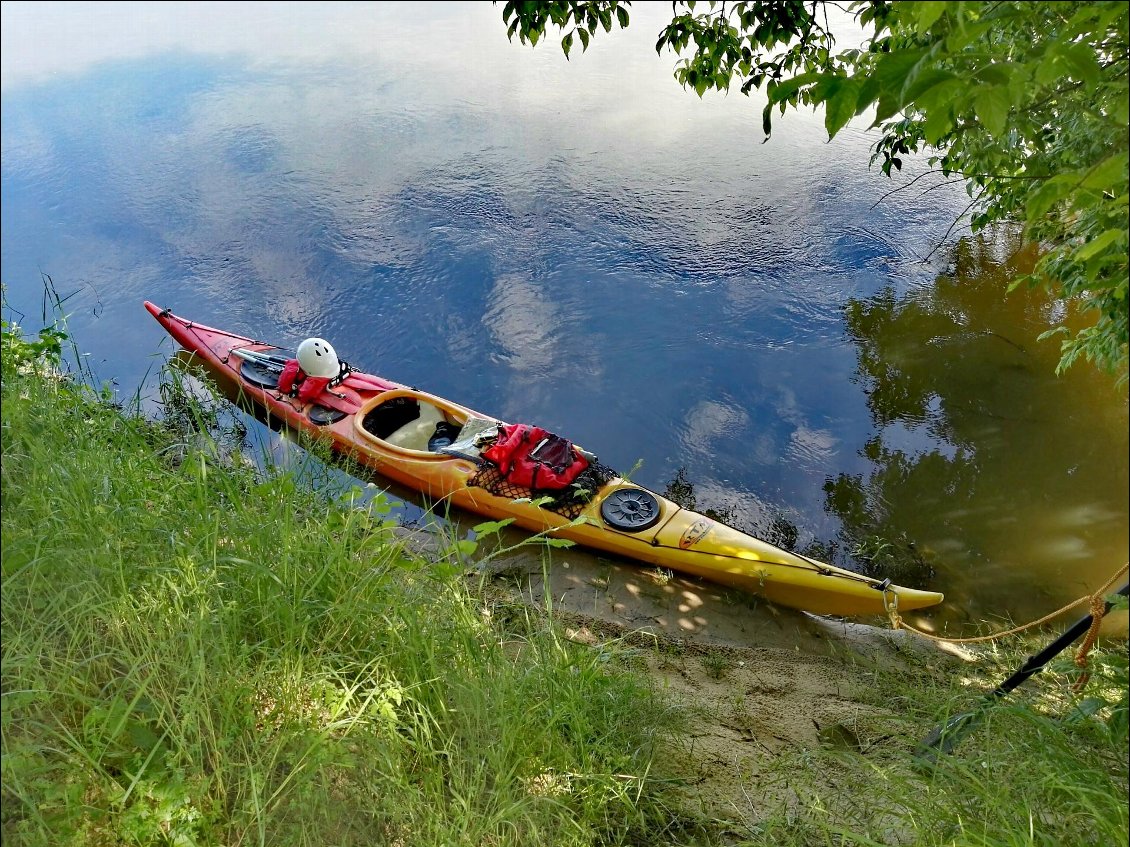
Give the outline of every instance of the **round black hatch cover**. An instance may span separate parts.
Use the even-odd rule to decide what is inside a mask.
[[[346,416],[345,412],[320,405],[312,405],[308,412],[308,416],[313,423],[320,426],[334,423]]]
[[[608,524],[617,529],[630,532],[639,532],[652,526],[659,520],[661,512],[658,500],[651,492],[637,488],[621,488],[608,495],[601,504],[601,515]]]
[[[272,389],[277,387],[280,374],[287,361],[294,358],[294,351],[276,348],[264,351],[255,351],[253,356],[249,354],[247,358],[242,358],[236,351],[231,354],[242,360],[239,372],[242,378],[253,386]]]
[[[279,380],[279,371],[273,370],[269,367],[257,362],[244,360],[240,368],[240,375],[247,382],[254,386],[266,388],[276,388]]]

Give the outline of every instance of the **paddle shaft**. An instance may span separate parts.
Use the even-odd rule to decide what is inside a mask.
[[[258,351],[242,350],[237,348],[232,350],[232,353],[243,359],[256,363],[265,369],[274,372],[281,372],[288,360],[286,358],[263,353]]]
[[[988,694],[979,709],[958,715],[931,732],[921,744],[915,758],[931,761],[935,758],[933,751],[938,750],[951,754],[962,738],[972,730],[977,720],[992,703],[1008,694],[1029,678],[1042,670],[1052,659],[1089,630],[1094,619],[1092,614],[1086,614],[1040,652],[1030,656],[1020,668]],[[1130,596],[1130,583],[1126,583],[1115,593],[1122,596]],[[1113,604],[1109,599],[1104,605],[1104,614],[1112,608]]]

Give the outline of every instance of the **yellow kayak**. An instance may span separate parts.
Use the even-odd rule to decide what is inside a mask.
[[[192,322],[146,301],[145,306],[182,347],[202,363],[225,391],[289,428],[327,439],[334,450],[352,458],[379,474],[430,497],[495,520],[511,518],[516,525],[535,533],[546,532],[595,550],[698,577],[785,605],[818,614],[857,616],[881,614],[894,602],[901,612],[932,606],[944,600],[940,593],[897,586],[795,554],[706,517],[619,476],[594,460],[575,484],[560,492],[533,491],[511,483],[496,465],[483,456],[483,447],[504,422],[440,397],[355,370],[346,371],[319,396],[304,400],[279,390],[279,370],[292,351]],[[441,447],[435,447],[436,432],[448,434]]]

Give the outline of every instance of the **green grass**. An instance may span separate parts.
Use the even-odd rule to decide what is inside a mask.
[[[288,474],[267,475],[228,461],[204,437],[125,414],[67,381],[18,372],[6,347],[3,390],[3,836],[5,844],[303,844],[492,845],[636,843],[658,811],[648,775],[661,710],[638,678],[607,672],[598,655],[562,640],[543,624],[498,631],[451,563],[431,563],[404,551],[376,500],[371,509],[344,509]]]
[[[781,757],[760,781],[765,788],[788,786],[793,802],[768,817],[740,843],[784,845],[894,845],[1004,847],[1038,844],[1053,847],[1126,844],[1128,832],[1125,741],[1116,742],[1092,725],[1068,723],[1043,713],[1031,703],[999,705],[952,756],[943,756],[935,767],[918,767],[911,760],[917,743],[936,718],[936,697],[946,696],[943,692],[918,692],[918,703],[892,704],[904,718],[852,729],[850,744],[838,739],[818,750],[800,750]],[[909,697],[909,682],[904,679],[882,686],[888,695],[898,687]]]
[[[5,845],[658,845],[1099,845],[1127,843],[1126,647],[1108,650],[1085,700],[1065,697],[1063,668],[1047,671],[994,711],[954,754],[933,770],[915,770],[910,757],[919,739],[948,714],[962,711],[1021,661],[1026,645],[1015,645],[964,687],[951,673],[873,668],[871,724],[831,728],[823,748],[784,751],[743,784],[741,797],[755,813],[722,822],[698,813],[673,792],[685,775],[671,770],[687,740],[676,728],[698,712],[673,708],[638,674],[640,653],[612,642],[588,649],[565,641],[549,617],[515,601],[490,602],[465,580],[459,555],[426,560],[404,549],[380,496],[361,509],[317,459],[290,471],[259,469],[238,460],[239,426],[224,427],[225,406],[192,402],[171,374],[164,384],[164,420],[144,420],[41,365],[59,361],[64,334],[48,334],[32,345],[4,331],[2,402],[2,833]],[[703,663],[713,678],[725,678],[732,667],[713,653]],[[680,651],[657,644],[660,660],[678,661]]]

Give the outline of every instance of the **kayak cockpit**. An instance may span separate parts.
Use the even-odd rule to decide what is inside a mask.
[[[476,417],[467,410],[430,395],[406,389],[398,389],[380,394],[364,406],[355,417],[355,426],[358,433],[368,441],[378,441],[382,447],[413,453],[421,453],[449,458],[448,448],[465,440],[472,443],[472,436],[482,432],[486,425],[494,426],[497,422]]]

